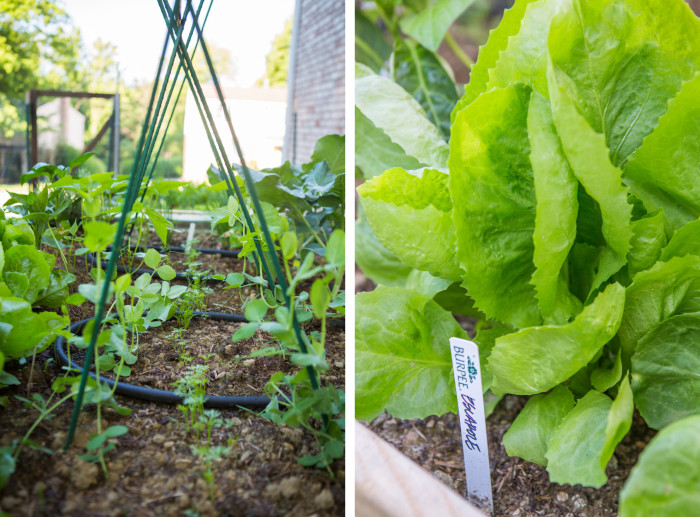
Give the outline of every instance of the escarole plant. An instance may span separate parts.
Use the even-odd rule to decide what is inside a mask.
[[[700,58],[700,21],[682,0],[517,0],[481,49],[467,88],[452,113],[449,144],[426,116],[414,98],[391,81],[358,64],[357,113],[382,132],[401,162],[358,187],[363,213],[358,226],[358,255],[364,240],[378,243],[377,251],[358,260],[381,286],[357,297],[357,416],[369,420],[385,410],[399,417],[412,418],[456,410],[448,337],[463,333],[449,313],[457,312],[479,317],[476,340],[480,348],[485,388],[496,394],[533,395],[504,438],[507,452],[546,466],[553,482],[601,487],[607,480],[605,468],[616,446],[629,431],[635,406],[650,427],[658,429],[700,412]],[[362,159],[372,164],[371,148]],[[673,461],[657,470],[677,468]],[[391,95],[391,103],[376,99]]]

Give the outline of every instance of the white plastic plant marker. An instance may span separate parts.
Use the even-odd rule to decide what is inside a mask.
[[[485,419],[484,402],[478,348],[476,344],[470,341],[458,338],[450,338],[450,345],[459,411],[460,424],[466,479],[467,498],[483,509],[488,508],[493,512],[492,492]]]

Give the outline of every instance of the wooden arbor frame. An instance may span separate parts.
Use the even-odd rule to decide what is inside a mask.
[[[108,166],[115,172],[119,173],[119,144],[120,140],[119,107],[119,94],[79,92],[52,90],[29,90],[26,95],[26,100],[28,112],[28,144],[29,164],[32,166],[38,162],[38,137],[37,114],[38,100],[41,96],[64,98],[96,98],[111,99],[113,103],[113,111],[110,117],[97,134],[83,149],[82,153],[90,152],[104,136],[108,129],[111,129],[110,141],[110,157]]]

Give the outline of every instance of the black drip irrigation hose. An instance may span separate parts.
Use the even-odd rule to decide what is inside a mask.
[[[239,254],[239,250],[214,249],[206,248],[193,248],[198,252],[204,254],[217,254],[222,256],[238,258]],[[159,245],[143,247],[145,246],[130,245],[129,249],[154,249],[159,252],[178,252],[185,253],[185,248],[180,246],[164,247]],[[197,275],[186,272],[176,272],[176,279],[183,280],[191,280],[196,277],[204,281],[223,281],[219,278],[216,278],[212,275]],[[138,269],[128,268],[122,265],[117,265],[116,270],[120,273],[128,273],[140,275],[145,274],[153,275],[156,271],[149,269]],[[88,262],[92,266],[97,266],[97,260],[95,256],[91,251],[86,254]],[[107,267],[107,261],[102,261],[102,268]],[[105,250],[110,252],[111,245]]]
[[[184,397],[170,391],[133,385],[119,381],[119,382],[100,377],[100,381],[106,383],[111,389],[116,385],[115,393],[125,396],[158,403],[177,405],[183,403]],[[255,409],[264,409],[271,400],[265,396],[222,396],[206,395],[203,407],[221,409],[234,409],[240,407]],[[65,350],[66,342],[64,336],[59,336],[54,344],[55,352],[61,365],[78,371],[83,370],[81,366],[69,360]],[[216,321],[242,322],[244,323],[248,321],[243,315],[210,312],[193,312],[194,317],[207,317]],[[88,318],[71,325],[70,331],[75,334],[81,331],[92,318]],[[96,374],[89,372],[90,377],[97,380]]]

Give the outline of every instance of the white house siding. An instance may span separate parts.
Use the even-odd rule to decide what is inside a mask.
[[[247,164],[253,168],[259,169],[279,166],[282,162],[281,150],[284,140],[287,91],[283,88],[225,88],[224,93],[228,109]],[[207,180],[206,172],[210,165],[216,165],[204,127],[191,92],[186,97],[184,129],[184,151],[183,180],[201,183]],[[239,158],[234,146],[221,104],[212,85],[205,85],[204,90],[208,104],[229,160],[233,163],[240,163]]]

